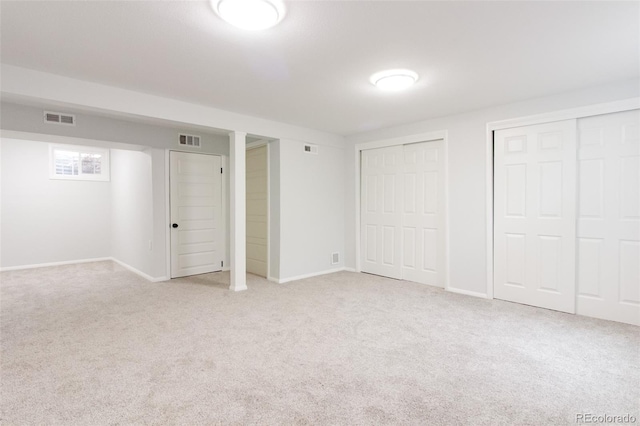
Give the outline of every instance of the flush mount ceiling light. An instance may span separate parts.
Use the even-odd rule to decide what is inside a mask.
[[[402,69],[395,69],[378,72],[370,77],[370,82],[380,89],[386,91],[397,91],[405,89],[414,84],[418,79],[418,74],[410,70]]]
[[[223,19],[234,26],[247,30],[260,30],[272,27],[281,21],[285,13],[284,3],[280,0],[211,0],[212,9]]]

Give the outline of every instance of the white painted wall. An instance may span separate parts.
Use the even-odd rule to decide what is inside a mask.
[[[0,200],[1,218],[0,231],[2,248],[0,268],[106,257],[110,257],[110,182],[55,180],[49,179],[49,145],[41,142],[3,138],[0,143],[2,181]]]
[[[168,259],[170,241],[168,240],[169,218],[168,201],[166,198],[167,188],[166,175],[168,164],[167,154],[165,150],[161,149],[149,149],[144,151],[151,156],[152,164],[152,180],[153,184],[152,195],[153,231],[152,268],[148,275],[158,279],[162,279],[170,277],[170,271]],[[228,184],[224,192],[228,195]]]
[[[148,275],[153,276],[153,242],[154,237],[152,159],[150,155],[146,152],[111,149],[111,201],[110,205],[111,213],[111,230],[110,234],[111,252],[112,257]],[[148,247],[151,241],[152,247]]]
[[[636,97],[640,94],[640,81],[632,80],[568,93],[451,116],[351,136],[346,138],[345,166],[346,170],[345,183],[346,192],[345,227],[346,267],[355,267],[355,196],[355,144],[441,130],[448,130],[449,168],[450,286],[455,289],[486,295],[486,190],[486,124],[490,122],[588,105]]]
[[[279,276],[281,281],[298,276],[317,273],[343,267],[342,256],[344,252],[344,167],[344,149],[320,145],[318,155],[304,153],[304,142],[286,139],[279,143],[280,163],[280,251]],[[342,261],[336,265],[331,264],[331,252],[340,252]]]

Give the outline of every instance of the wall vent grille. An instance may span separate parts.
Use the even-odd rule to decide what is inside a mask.
[[[307,154],[313,154],[317,155],[318,153],[318,147],[317,145],[305,144],[304,147],[304,152]]]
[[[201,140],[200,136],[184,134],[180,134],[179,137],[179,144],[183,146],[189,146],[199,148],[201,147]]]
[[[44,123],[66,125],[75,126],[76,122],[76,118],[75,115],[71,114],[56,112],[48,111],[44,111]]]
[[[333,253],[332,252],[331,259],[333,265],[340,263],[340,254],[337,252]]]

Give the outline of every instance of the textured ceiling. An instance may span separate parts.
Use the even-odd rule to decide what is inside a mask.
[[[341,134],[349,134],[556,93],[640,76],[639,2],[441,2],[289,1],[287,16],[277,27],[261,32],[245,32],[220,21],[207,2],[145,1],[80,1],[22,2],[1,1],[1,59],[4,63],[212,106],[222,109]],[[367,80],[372,73],[387,68],[410,68],[422,75],[419,83],[406,92],[389,94],[377,91]]]

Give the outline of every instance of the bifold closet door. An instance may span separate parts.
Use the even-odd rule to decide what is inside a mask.
[[[575,313],[576,166],[576,120],[567,120],[550,123],[496,131],[494,137],[494,296],[500,299],[567,312]]]
[[[443,187],[444,161],[443,140],[403,145],[403,182],[402,227],[403,246],[402,253],[402,275],[403,279],[436,286],[444,288],[445,254],[445,216],[444,212],[445,198]]]
[[[445,231],[444,156],[442,140],[361,151],[361,271],[369,273],[444,287],[446,252]]]
[[[585,118],[578,121],[578,170],[578,236],[577,243],[578,259],[577,276],[578,282],[577,313],[590,316],[640,325],[640,110],[636,110]]]
[[[401,252],[402,248],[401,233],[402,159],[402,145],[384,148],[362,151],[361,158],[361,271],[398,279],[402,279]]]

